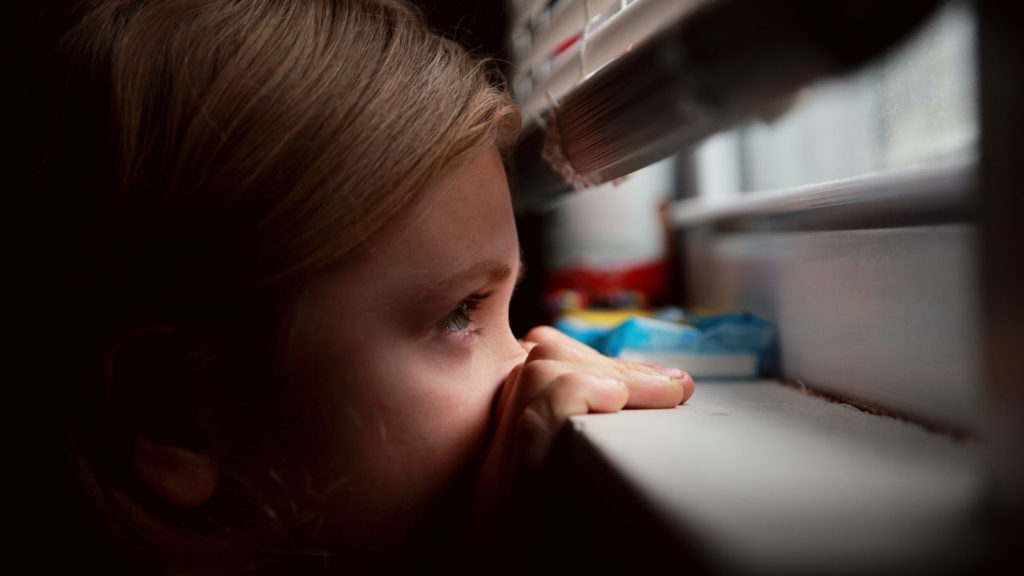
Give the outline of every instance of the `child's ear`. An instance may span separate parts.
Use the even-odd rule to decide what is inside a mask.
[[[179,507],[199,507],[210,499],[218,484],[220,469],[214,451],[213,424],[208,416],[214,412],[209,396],[209,383],[204,372],[205,357],[173,326],[153,325],[126,332],[108,351],[105,370],[106,403],[122,439],[131,443],[131,468],[137,480],[153,494],[168,504]]]
[[[219,478],[219,467],[216,460],[209,451],[199,451],[172,444],[156,443],[141,436],[136,439],[133,453],[134,469],[138,480],[156,495],[166,502],[175,506],[189,508],[201,506],[211,498],[217,486]]]

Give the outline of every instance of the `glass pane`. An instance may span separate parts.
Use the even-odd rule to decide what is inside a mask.
[[[973,13],[962,3],[951,3],[942,8],[920,31],[877,62],[850,76],[818,84],[798,94],[792,106],[777,118],[752,122],[732,132],[732,139],[714,138],[697,147],[698,182],[733,182],[733,192],[790,188],[935,162],[974,153],[978,135]],[[722,177],[723,158],[735,158],[731,163],[738,176]],[[698,193],[722,195],[722,186],[714,186]]]

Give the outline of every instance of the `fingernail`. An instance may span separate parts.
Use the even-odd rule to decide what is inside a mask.
[[[672,379],[684,378],[685,374],[681,369],[665,367],[653,362],[634,362],[635,365],[646,367]]]
[[[656,366],[653,368],[660,373],[671,378],[676,379],[680,379],[685,377],[685,374],[683,370],[676,368],[668,367]]]

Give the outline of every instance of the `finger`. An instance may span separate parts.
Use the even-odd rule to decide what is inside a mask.
[[[591,362],[600,361],[601,355],[592,349],[583,349],[564,342],[552,341],[546,341],[542,342],[534,342],[528,354],[527,362],[539,360],[551,360],[575,362]]]
[[[535,347],[537,343],[523,339],[518,341],[520,345],[527,354]]]
[[[615,363],[615,369],[619,378],[625,382],[630,392],[625,408],[666,408],[673,407],[681,403],[686,396],[685,383],[688,377],[684,372],[678,371],[646,369],[640,371],[636,366],[629,363]],[[689,384],[692,388],[692,379]]]
[[[528,360],[519,365],[511,372],[502,388],[497,414],[502,418],[503,425],[511,430],[518,426],[518,420],[525,411],[528,406],[532,403],[557,381],[568,372],[578,371],[581,367],[572,364],[549,360],[540,360],[532,361]],[[540,415],[547,415],[542,410]]]
[[[570,416],[595,412],[601,413],[616,412],[622,409],[628,400],[629,390],[625,383],[618,379],[590,373],[566,373],[559,377],[549,389],[549,393],[543,395],[542,400],[547,406],[549,413],[558,426]]]
[[[680,404],[684,403],[693,395],[695,388],[695,384],[690,374],[678,368],[670,367],[666,367],[653,363],[638,363],[622,360],[622,362],[630,365],[635,369],[650,371],[662,374],[679,381],[682,386],[683,394]]]
[[[559,334],[563,334],[560,331],[550,326],[542,325],[533,328],[527,332],[523,339],[527,341],[538,342],[546,341],[553,338],[557,338]]]
[[[524,338],[524,340],[540,344],[549,345],[575,355],[602,355],[594,349],[550,326],[537,326],[529,331]]]
[[[629,391],[623,382],[614,378],[584,373],[564,373],[557,378],[526,406],[518,420],[517,442],[525,464],[532,466],[541,463],[546,456],[557,432],[571,416],[597,412],[615,412],[621,410],[628,399]]]
[[[611,363],[618,368],[654,375],[665,375],[682,381],[689,392],[683,394],[679,401],[684,401],[692,392],[693,386],[692,379],[681,370],[674,368],[665,368],[653,363],[639,363],[607,357],[592,348],[581,343],[551,327],[541,326],[530,331],[526,337],[532,345],[528,352],[527,362],[539,360],[553,360],[565,362],[582,362],[598,364]]]
[[[521,374],[525,364],[518,364],[512,369],[499,390],[498,395],[492,406],[492,412],[491,419],[492,425],[501,421],[500,416],[507,413],[509,404],[514,401],[512,396],[517,396],[518,388],[518,384],[521,380]]]
[[[675,378],[661,374],[646,374],[635,371],[632,375],[623,378],[630,391],[630,397],[626,404],[626,408],[671,408],[682,403],[686,396],[684,384],[685,379]]]
[[[514,376],[516,380],[512,386],[508,409],[515,413],[519,413],[541,396],[550,393],[551,386],[577,385],[573,383],[576,376],[614,379],[622,381],[617,372],[604,365],[592,363],[542,359],[535,359],[534,354],[545,345],[538,345],[533,350]]]
[[[630,391],[625,408],[666,408],[676,406],[686,398],[684,384],[688,377],[684,372],[677,370],[667,373],[649,368],[638,369],[634,364],[598,357],[587,362],[546,359],[548,344],[537,344],[517,373],[518,381],[511,388],[512,397],[507,408],[518,414],[554,382],[568,374],[585,374],[617,380],[624,383]],[[552,353],[556,358],[563,354]]]
[[[690,374],[683,371],[683,377],[681,380],[681,384],[683,388],[683,397],[679,404],[683,404],[691,398],[695,390],[695,384]]]

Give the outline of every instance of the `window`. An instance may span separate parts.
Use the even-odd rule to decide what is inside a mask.
[[[974,25],[970,9],[959,2],[945,6],[915,35],[875,63],[851,75],[809,87],[794,97],[790,107],[774,118],[751,122],[737,129],[715,135],[697,147],[698,194],[720,197],[742,192],[786,189],[901,169],[955,162],[968,162],[975,156],[978,134]]]

